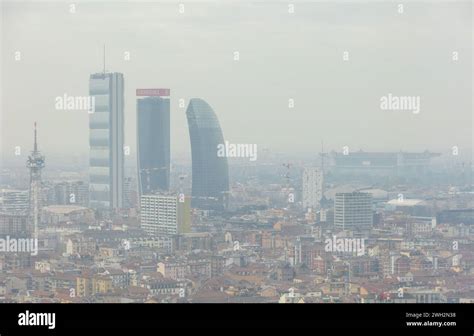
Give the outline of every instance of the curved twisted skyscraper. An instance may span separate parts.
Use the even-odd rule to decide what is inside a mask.
[[[200,209],[221,210],[227,206],[227,196],[229,189],[228,167],[227,156],[219,157],[217,154],[218,145],[224,143],[222,131],[218,120],[212,108],[202,99],[194,98],[190,100],[186,113],[189,127],[191,144],[192,160],[192,206]]]

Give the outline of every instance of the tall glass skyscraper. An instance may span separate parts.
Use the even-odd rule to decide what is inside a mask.
[[[192,207],[213,210],[221,210],[227,206],[227,202],[229,187],[228,166],[227,157],[220,157],[217,155],[218,151],[218,145],[225,143],[219,122],[213,110],[208,103],[201,99],[193,98],[190,101],[186,112],[190,134],[192,157]]]
[[[140,195],[154,193],[160,191],[168,191],[170,183],[170,102],[169,98],[154,96],[150,96],[137,99],[137,141],[139,190]]]
[[[121,208],[123,204],[124,160],[124,79],[122,73],[98,73],[90,75],[89,86],[89,93],[94,103],[94,109],[90,115],[89,121],[90,135],[90,165],[89,172],[90,180],[89,191],[90,207],[97,209],[114,209]]]

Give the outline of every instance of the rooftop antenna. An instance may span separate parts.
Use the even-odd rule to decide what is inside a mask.
[[[106,60],[106,52],[105,43],[103,46],[103,72],[105,75],[106,71],[106,65],[105,65],[106,63],[105,58]]]
[[[37,124],[35,120],[34,125],[34,152],[37,152]]]
[[[321,144],[321,169],[324,174],[324,143],[322,139]]]
[[[324,175],[325,177],[324,164],[324,155],[325,157],[324,148],[324,143],[322,139],[321,142],[321,172],[322,178],[321,193],[321,197],[320,204],[321,208],[323,207],[321,203],[321,199],[322,201],[325,197],[325,180]]]

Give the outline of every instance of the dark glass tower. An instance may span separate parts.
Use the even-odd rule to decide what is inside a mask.
[[[212,108],[202,99],[194,98],[190,100],[186,113],[189,127],[191,144],[192,158],[192,207],[211,210],[223,210],[227,205],[227,199],[229,188],[228,168],[227,157],[218,157],[218,145],[224,143],[222,131],[218,120]]]
[[[170,101],[168,98],[156,97],[146,97],[137,100],[137,132],[139,189],[140,195],[144,194],[148,194],[160,191],[168,191],[170,180]]]

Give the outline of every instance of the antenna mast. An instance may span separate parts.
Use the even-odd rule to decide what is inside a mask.
[[[34,152],[37,152],[37,124],[38,123],[34,122]]]
[[[325,179],[324,160],[324,155],[325,157],[324,148],[324,142],[325,141],[321,140],[321,198],[319,201],[319,203],[321,210],[325,207],[323,200],[325,199]]]

